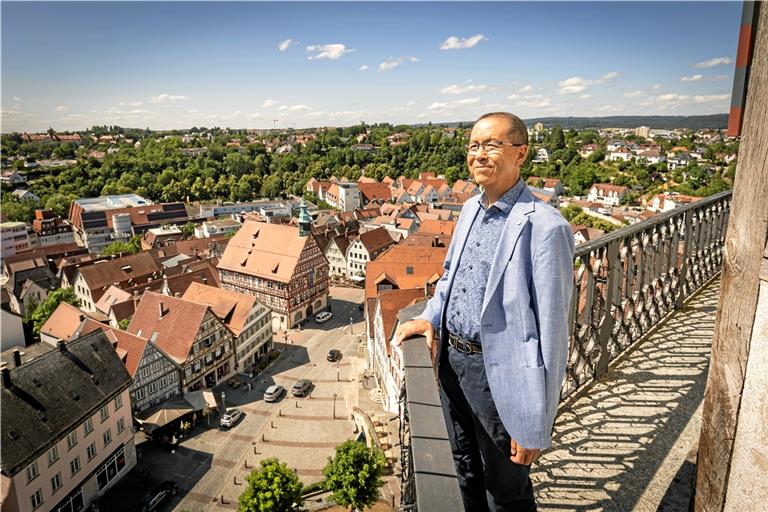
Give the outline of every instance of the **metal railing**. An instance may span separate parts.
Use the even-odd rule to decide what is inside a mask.
[[[560,401],[571,397],[608,371],[610,363],[675,311],[681,308],[686,300],[720,272],[732,191],[726,191],[659,215],[638,224],[620,229],[598,239],[575,247],[574,290],[569,317],[570,330],[568,363]],[[460,510],[461,502],[431,358],[424,339],[403,344],[404,383],[401,391],[400,434],[402,481],[400,510],[439,511]],[[397,319],[402,323],[418,315],[425,308],[423,303],[402,309]]]
[[[673,312],[681,307],[684,301],[720,271],[732,191],[726,191],[659,215],[635,225],[620,229],[596,240],[577,246],[575,254],[574,290],[569,317],[570,332],[568,365],[560,399],[567,398],[608,371],[611,362]]]

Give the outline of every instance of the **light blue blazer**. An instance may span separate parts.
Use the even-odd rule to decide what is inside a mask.
[[[546,448],[551,446],[551,435],[568,357],[568,316],[573,287],[574,243],[571,227],[558,211],[535,198],[526,186],[509,214],[491,266],[482,306],[480,324],[485,368],[493,398],[502,421],[511,437],[525,448]],[[470,199],[463,206],[444,264],[445,271],[424,311],[419,317],[428,320],[440,332],[438,355],[447,348],[446,304],[469,231],[477,214],[482,211],[478,196]]]

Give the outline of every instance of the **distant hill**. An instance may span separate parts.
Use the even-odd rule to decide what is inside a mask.
[[[597,117],[546,117],[525,119],[526,125],[530,128],[537,122],[543,123],[545,127],[550,128],[560,124],[564,129],[613,128],[636,128],[640,126],[646,126],[659,129],[727,129],[728,113],[721,114],[690,116],[619,116]],[[442,126],[456,127],[460,125],[465,127],[473,125],[472,120],[454,123],[438,123]]]

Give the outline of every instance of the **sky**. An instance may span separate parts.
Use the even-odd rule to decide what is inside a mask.
[[[730,104],[742,4],[738,2],[397,2],[391,3],[279,2],[164,2],[1,2],[2,19],[2,131],[76,130],[102,124],[155,129],[181,129],[196,126],[242,128],[346,126],[364,122],[412,123],[470,121],[487,111],[508,110],[525,118],[550,116],[689,115],[727,113]]]

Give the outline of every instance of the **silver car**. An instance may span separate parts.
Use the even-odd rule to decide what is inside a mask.
[[[232,427],[242,415],[242,411],[236,408],[233,408],[226,411],[226,412],[221,419],[220,422],[221,427]]]
[[[264,395],[264,400],[267,402],[275,402],[279,400],[286,392],[286,390],[283,386],[279,385],[273,385],[268,387]]]

